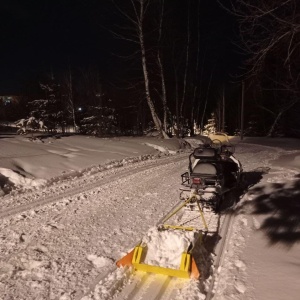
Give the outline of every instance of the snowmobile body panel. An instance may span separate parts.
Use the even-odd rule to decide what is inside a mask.
[[[184,201],[190,197],[191,193],[196,193],[199,199],[198,200],[202,205],[212,207],[215,211],[219,211],[221,203],[228,192],[240,186],[242,174],[242,164],[233,156],[234,150],[234,146],[229,144],[224,145],[220,144],[217,149],[211,145],[203,145],[195,149],[189,156],[188,171],[181,175],[182,181],[182,185],[180,199]],[[192,209],[195,204],[195,200],[194,203],[190,203],[189,206]]]

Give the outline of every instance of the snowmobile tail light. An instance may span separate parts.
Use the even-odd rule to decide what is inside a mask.
[[[192,181],[193,184],[201,184],[201,178],[193,178]]]

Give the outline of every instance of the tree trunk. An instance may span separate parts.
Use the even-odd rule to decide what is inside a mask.
[[[200,1],[198,2],[197,15],[197,50],[196,65],[195,74],[194,91],[191,106],[190,126],[190,135],[193,136],[195,135],[194,129],[195,113],[195,108],[194,108],[196,100],[197,94],[198,74],[199,63],[200,49],[200,18],[199,14],[200,8]]]
[[[194,136],[195,135],[194,128],[194,111],[195,111],[194,107],[197,90],[197,88],[195,85],[194,90],[193,97],[191,107],[190,124],[190,136]]]
[[[178,77],[177,70],[175,66],[175,61],[174,63],[174,67],[175,85],[175,92],[176,116],[176,126],[174,126],[174,130],[177,138],[179,138],[179,125],[180,127],[179,120],[179,102],[178,85]]]
[[[185,100],[186,91],[187,83],[187,77],[189,60],[189,56],[190,38],[190,3],[188,0],[188,10],[187,29],[187,39],[186,56],[185,69],[183,85],[183,91],[181,103],[180,108],[180,117],[181,121],[182,121],[183,115],[183,108]],[[182,132],[183,135],[183,123],[184,122],[180,122],[180,129]]]
[[[149,107],[153,120],[154,124],[156,128],[159,132],[162,137],[167,138],[168,138],[168,136],[164,130],[163,130],[161,121],[158,116],[155,109],[154,104],[151,98],[150,94],[149,79],[146,61],[146,54],[144,42],[143,28],[144,8],[144,0],[140,0],[140,16],[138,24],[139,28],[138,28],[140,47],[141,48],[142,62],[143,71],[145,88],[146,98]]]
[[[203,56],[202,65],[200,79],[199,89],[198,93],[199,101],[197,107],[196,114],[196,118],[195,118],[197,122],[199,122],[199,118],[200,112],[201,100],[200,102],[201,98],[202,90],[202,85],[203,73],[204,67],[206,56],[206,49]],[[200,124],[199,128],[200,126],[200,130],[202,133],[202,129]]]
[[[161,83],[162,92],[163,112],[163,127],[165,132],[167,132],[167,98],[166,91],[165,78],[163,70],[163,66],[161,57],[160,48],[160,43],[162,35],[162,25],[163,21],[164,5],[164,0],[162,0],[161,11],[159,28],[158,47],[158,51],[157,55],[158,63],[160,71]]]
[[[276,117],[268,133],[268,137],[273,137],[275,136],[275,132],[276,126],[278,123],[283,113],[284,112],[279,112]]]
[[[201,124],[201,133],[203,133],[204,122],[204,118],[206,111],[206,110],[208,99],[209,92],[212,79],[212,74],[213,76],[214,67],[211,72],[209,83],[207,89],[206,97],[205,102],[204,108],[202,113]]]
[[[73,98],[73,91],[72,78],[72,74],[70,69],[69,84],[69,103],[71,110],[72,117],[74,129],[75,132],[77,132],[77,127],[75,114],[75,110]]]
[[[163,115],[164,113],[163,120],[163,127],[165,132],[167,132],[167,103],[166,88],[164,75],[163,68],[159,52],[158,55],[158,59],[160,71],[161,79],[162,89],[162,93],[163,111]]]

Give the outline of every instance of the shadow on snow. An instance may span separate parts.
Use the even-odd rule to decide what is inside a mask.
[[[292,247],[294,243],[300,242],[300,174],[298,174],[293,181],[289,181],[284,183],[271,183],[251,189],[251,195],[255,197],[253,199],[242,204],[239,211],[247,207],[251,207],[251,214],[258,215],[264,215],[265,217],[259,229],[265,233],[269,240],[270,246],[279,243],[283,244],[288,247]]]

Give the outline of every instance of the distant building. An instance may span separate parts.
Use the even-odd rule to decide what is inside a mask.
[[[0,102],[1,102],[5,105],[14,104],[18,104],[20,101],[20,97],[15,95],[0,95]]]

